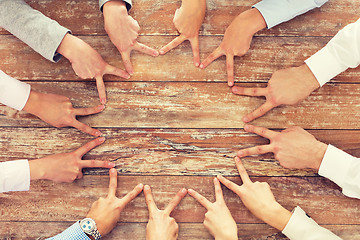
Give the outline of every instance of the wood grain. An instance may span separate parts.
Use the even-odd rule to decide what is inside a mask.
[[[215,176],[219,174],[230,176],[239,176],[233,158],[238,150],[245,148],[268,143],[266,139],[245,132],[241,129],[164,129],[100,128],[107,138],[106,142],[85,155],[83,159],[97,159],[114,161],[118,170],[124,175],[188,175]],[[74,129],[36,128],[0,128],[0,161],[7,161],[19,159],[35,159],[53,154],[73,151],[93,138]],[[274,158],[273,154],[261,155],[244,158],[243,163],[251,176],[317,176],[315,171],[305,170],[290,170],[282,168]],[[311,130],[310,133],[323,142],[332,144],[355,156],[360,158],[360,132],[351,130]],[[108,174],[107,169],[86,169],[84,174]]]
[[[58,184],[46,181],[40,181],[32,182],[31,191],[27,192],[0,194],[1,209],[0,214],[1,221],[75,221],[84,217],[90,208],[91,204],[100,197],[105,197],[108,190],[108,176],[85,176],[84,178],[71,184]],[[328,180],[321,177],[253,177],[252,181],[265,181],[269,183],[276,198],[282,206],[290,210],[299,205],[320,224],[360,224],[360,207],[357,199],[353,199],[343,196],[339,187]],[[180,188],[192,188],[198,191],[210,200],[214,200],[213,177],[189,176],[122,176],[118,177],[118,196],[122,196],[140,183],[152,185],[155,202],[159,208],[164,208]],[[179,222],[194,223],[203,221],[206,210],[191,197],[187,195],[173,213],[173,217]],[[237,223],[261,223],[261,221],[254,217],[243,205],[240,200],[234,193],[224,188],[224,196],[228,206],[234,218]],[[122,213],[120,222],[146,222],[149,214],[142,193],[126,207]],[[239,177],[230,177],[229,179],[241,184]],[[327,210],[331,207],[331,211]]]
[[[55,235],[61,232],[65,229],[73,224],[73,222],[2,222],[2,227],[0,230],[0,239],[7,240],[25,239],[27,240],[40,238],[44,239]],[[287,239],[286,237],[275,229],[265,224],[238,224],[238,235],[240,240],[272,240]],[[145,235],[146,223],[119,223],[110,234],[104,237],[103,239],[115,239],[119,240],[126,239],[133,239],[134,235],[138,240],[145,240]],[[208,239],[213,239],[213,238],[201,223],[179,223],[179,240]],[[327,228],[345,240],[360,240],[360,227],[355,225],[323,225],[323,227]]]
[[[244,57],[235,57],[235,82],[267,82],[274,71],[303,64],[306,59],[326,45],[330,38],[324,37],[280,37],[272,38],[258,37],[253,40],[252,47]],[[186,82],[190,81],[215,82],[226,82],[227,76],[225,62],[225,57],[221,57],[203,70],[194,67],[190,43],[185,43],[166,54],[155,58],[138,52],[133,52],[131,58],[135,73],[128,81],[173,81]],[[0,69],[4,71],[9,75],[18,79],[31,81],[35,80],[48,81],[58,80],[63,81],[84,81],[77,77],[73,71],[69,62],[65,58],[56,64],[45,59],[19,40],[12,36],[0,36],[0,55],[3,59],[0,63]],[[124,69],[121,57],[115,46],[111,43],[107,36],[87,36],[82,38],[99,52],[109,64]],[[218,47],[221,42],[222,38],[217,36],[205,36],[200,38],[201,59],[205,59],[210,53]],[[144,36],[139,38],[140,41],[154,48],[159,48],[168,43],[173,38],[168,36]],[[360,73],[358,69],[350,69],[336,77],[332,82],[360,82]],[[108,74],[105,79],[112,81],[125,80]]]
[[[350,0],[343,0],[339,1],[330,1],[324,5],[319,9],[315,9],[288,22],[280,25],[268,31],[262,31],[258,35],[272,35],[329,36],[333,36],[343,27],[348,24],[357,20],[360,14],[360,6],[359,2]],[[65,1],[41,0],[28,0],[29,5],[45,14],[47,16],[57,21],[62,25],[72,30],[74,34],[89,35],[106,35],[103,24],[103,17],[99,10],[98,2],[93,0]],[[180,7],[181,1],[175,0],[170,0],[166,1],[156,0],[150,2],[146,0],[134,1],[133,7],[130,13],[139,23],[141,27],[141,34],[148,35],[176,35],[177,33],[172,21],[176,8]],[[260,0],[241,1],[233,0],[220,1],[214,0],[208,0],[206,16],[200,32],[201,35],[214,35],[223,34],[225,30],[235,17],[242,12],[251,8],[251,7]],[[7,34],[5,30],[0,30],[0,34]],[[333,17],[335,16],[341,16],[341,18]]]
[[[161,83],[145,82],[110,82],[106,84],[108,96],[108,101],[105,111],[99,114],[83,118],[84,122],[94,127],[166,128],[243,128],[242,116],[254,110],[265,101],[261,98],[238,96],[231,93],[226,84],[216,83],[188,82],[184,83],[170,82]],[[287,106],[276,108],[261,118],[254,120],[253,124],[266,127],[279,128],[290,127],[295,125],[310,129],[359,129],[360,106],[357,102],[360,92],[360,86],[351,84],[327,85],[314,93],[304,101],[297,106]],[[67,96],[71,98],[76,106],[85,107],[99,105],[97,91],[93,82],[86,83],[78,82],[53,82],[49,83],[32,83],[33,89],[45,92],[49,92]],[[24,112],[19,112],[4,106],[0,108],[0,126],[48,126],[33,116]],[[254,86],[254,84],[242,84],[242,86]]]

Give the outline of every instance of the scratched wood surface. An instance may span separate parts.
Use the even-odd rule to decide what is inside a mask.
[[[122,196],[140,182],[152,185],[155,200],[159,207],[165,207],[177,190],[183,187],[196,189],[210,200],[214,200],[212,178],[221,173],[240,184],[233,158],[238,149],[269,143],[267,139],[244,132],[241,117],[263,103],[265,99],[235,96],[226,85],[225,57],[213,62],[205,71],[193,67],[191,46],[187,42],[165,55],[155,58],[134,52],[132,57],[135,73],[129,81],[112,76],[105,76],[108,98],[106,110],[101,114],[80,118],[83,122],[100,129],[107,138],[106,142],[85,155],[84,159],[110,160],[114,162],[119,173],[118,196]],[[275,28],[257,33],[253,41],[251,50],[243,57],[235,59],[236,84],[243,86],[264,86],[275,70],[298,65],[325,45],[337,31],[360,17],[360,2],[351,0],[330,1],[321,8],[313,10]],[[46,181],[33,181],[29,192],[0,194],[0,239],[33,239],[53,236],[85,216],[93,201],[106,194],[108,185],[107,169],[84,169],[84,178],[70,184],[59,184]],[[287,170],[282,168],[272,154],[244,158],[244,164],[253,180],[268,182],[279,202],[290,210],[299,205],[320,224],[345,239],[360,239],[360,201],[344,197],[339,186],[309,170]],[[358,67],[343,73],[298,105],[277,108],[253,123],[280,131],[285,128],[297,125],[307,129],[319,140],[334,145],[355,156],[360,158],[360,134],[358,122],[360,111],[360,71]],[[35,90],[68,96],[77,108],[98,105],[97,91],[93,80],[81,80],[73,73],[70,63],[64,59],[55,64],[44,59],[5,30],[0,29],[0,69],[13,77],[30,83]],[[73,151],[93,138],[72,128],[55,129],[31,115],[0,105],[0,161],[9,161],[19,159],[35,159],[51,154]],[[104,30],[102,16],[98,10],[98,2],[93,0],[28,0],[28,4],[67,27],[101,53],[104,59],[112,65],[123,68],[120,55],[111,43]],[[155,48],[159,48],[172,40],[177,33],[172,23],[173,15],[181,0],[153,1],[135,0],[131,14],[141,25],[139,41]],[[225,30],[235,16],[252,6],[258,0],[207,0],[207,14],[200,33],[201,59],[205,58],[220,44]],[[288,239],[275,229],[263,223],[248,212],[236,195],[223,187],[226,201],[238,225],[239,239]],[[117,227],[105,239],[145,239],[145,231],[148,215],[143,193],[124,209]],[[202,224],[206,210],[188,195],[172,213],[180,226],[179,239],[212,239]]]

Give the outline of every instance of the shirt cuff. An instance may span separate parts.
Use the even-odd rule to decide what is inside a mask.
[[[48,239],[49,240],[61,240],[65,239],[74,240],[90,240],[90,239],[84,232],[81,228],[79,222],[80,221],[78,221],[61,233],[53,237]]]
[[[0,183],[1,184],[0,188],[0,192],[19,191],[28,191],[30,188],[30,169],[29,165],[28,160],[17,160],[15,161],[11,161],[0,163],[0,167],[3,171],[0,170],[3,176],[0,177],[2,180]]]
[[[127,11],[131,11],[130,10],[132,6],[132,0],[120,0],[126,3]],[[107,2],[112,0],[99,0],[99,6],[101,13],[103,10],[103,5]]]
[[[9,76],[0,70],[0,102],[5,105],[20,111],[23,109],[27,102],[30,95],[31,86],[30,85],[15,79]]]
[[[320,87],[322,86],[336,76],[347,69],[347,67],[346,66],[341,64],[337,61],[336,57],[332,55],[326,46],[320,50],[305,61],[305,62],[308,66],[316,78],[320,85]]]
[[[319,169],[318,173],[322,176],[327,178],[334,182],[342,188],[344,188],[344,182],[351,168],[352,163],[354,159],[354,157],[335,147],[329,144],[326,151]]]

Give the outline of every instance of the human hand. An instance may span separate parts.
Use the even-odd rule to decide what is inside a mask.
[[[161,48],[159,52],[163,55],[172,49],[176,47],[186,40],[190,41],[192,48],[194,60],[194,64],[197,68],[200,64],[199,45],[199,39],[198,37],[200,28],[203,22],[205,16],[206,6],[206,0],[183,0],[180,8],[176,10],[173,20],[173,22],[180,35],[174,39],[169,43],[165,46]]]
[[[291,213],[280,205],[275,199],[273,194],[268,183],[264,182],[252,182],[249,177],[240,159],[237,156],[235,159],[238,170],[243,183],[241,186],[238,185],[220,175],[217,176],[218,180],[228,188],[238,195],[244,204],[247,209],[251,212],[258,218],[272,226],[281,231],[284,229],[291,217]]]
[[[205,68],[212,62],[216,59],[223,55],[227,56],[226,57],[226,66],[228,77],[228,85],[233,87],[234,83],[234,56],[242,56],[246,54],[250,47],[251,42],[254,34],[258,31],[266,27],[266,23],[261,14],[255,7],[242,13],[236,17],[226,30],[223,40],[219,47],[216,49],[201,63],[200,68]]]
[[[83,79],[90,79],[95,78],[100,99],[101,104],[106,104],[106,94],[105,85],[103,79],[103,75],[108,74],[115,75],[126,79],[130,79],[130,75],[124,71],[108,64],[104,61],[100,54],[89,45],[82,40],[70,34],[66,34],[57,51],[65,57],[71,62],[74,72],[75,70],[76,75]]]
[[[30,174],[31,180],[42,179],[51,180],[55,182],[72,182],[76,179],[79,179],[83,177],[82,170],[84,168],[111,168],[115,166],[114,164],[108,161],[90,160],[82,160],[83,156],[92,149],[103,143],[106,139],[104,137],[100,137],[89,142],[73,152],[51,155],[40,159],[29,161],[30,169]]]
[[[272,109],[280,105],[286,104],[287,105],[294,105],[300,102],[306,98],[316,89],[320,87],[318,82],[306,64],[304,64],[299,67],[295,67],[276,71],[270,79],[266,88],[247,88],[234,86],[232,89],[233,93],[238,95],[257,96],[265,96],[266,100],[264,104],[254,111],[243,118],[243,122],[249,122],[263,115]]]
[[[121,1],[109,1],[103,5],[103,10],[105,29],[109,36],[112,43],[116,46],[122,57],[123,61],[125,67],[127,72],[131,75],[133,75],[133,69],[130,58],[131,52],[132,50],[136,50],[152,56],[157,56],[159,55],[158,51],[136,41],[138,37],[138,33],[140,29],[138,22],[130,16],[128,14],[126,7],[125,2]]]
[[[153,198],[150,186],[145,185],[144,190],[145,199],[148,207],[149,213],[149,220],[146,229],[146,240],[170,240],[177,239],[178,235],[178,225],[174,218],[170,217],[171,212],[173,211],[180,202],[187,194],[187,189],[181,189],[171,201],[165,209],[166,210],[159,210],[156,205]]]
[[[127,193],[124,197],[120,199],[116,197],[117,185],[117,171],[114,169],[110,169],[109,172],[110,178],[109,187],[109,191],[107,197],[105,198],[100,197],[98,200],[93,203],[91,208],[87,216],[88,218],[92,218],[96,223],[98,230],[102,237],[109,233],[116,225],[120,218],[120,214],[127,204],[133,200],[138,194],[142,192],[143,188],[143,184],[138,184],[131,192]]]
[[[222,190],[219,182],[215,177],[214,181],[216,201],[213,204],[204,197],[195,191],[191,189],[188,190],[189,194],[193,197],[202,205],[209,211],[205,214],[204,225],[206,228],[215,239],[216,240],[225,240],[238,239],[237,231],[237,227],[236,223],[231,214],[224,200]]]
[[[82,116],[94,114],[104,111],[105,105],[100,105],[95,107],[89,108],[73,108],[72,104],[68,98],[64,96],[53,94],[49,94],[41,93],[31,90],[29,98],[24,108],[25,111],[35,115],[47,123],[53,126],[58,127],[62,127],[71,126],[78,129],[83,132],[87,133],[94,136],[99,136],[103,134],[100,131],[92,128],[81,122],[76,119],[76,116]]]
[[[312,135],[300,127],[293,127],[285,129],[281,132],[277,132],[261,127],[249,125],[244,126],[245,131],[257,134],[270,140],[270,144],[266,145],[258,146],[246,149],[240,150],[237,155],[241,157],[252,155],[264,154],[269,152],[273,152],[280,165],[286,168],[298,169],[307,168],[311,168],[317,170],[319,170],[321,163],[327,148],[326,144],[319,141]]]

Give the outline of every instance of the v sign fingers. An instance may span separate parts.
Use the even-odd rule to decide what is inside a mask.
[[[164,213],[168,215],[170,215],[172,211],[176,208],[181,201],[186,195],[187,194],[187,190],[184,188],[180,190],[176,195],[170,202],[166,208],[165,207]]]
[[[152,193],[150,186],[146,185],[144,186],[144,190],[145,200],[149,211],[149,215],[152,215],[157,209],[158,211],[158,209],[153,198]]]
[[[271,110],[276,107],[278,106],[268,100],[266,100],[266,102],[257,109],[251,113],[247,115],[243,118],[243,121],[246,123],[250,122],[264,115]]]
[[[139,183],[134,189],[128,193],[121,199],[120,200],[118,206],[122,209],[129,203],[134,199],[142,192],[143,188],[143,184]]]
[[[109,189],[107,197],[110,198],[114,198],[116,197],[117,185],[117,173],[116,169],[113,168],[109,170],[109,179],[110,177],[109,184]]]

